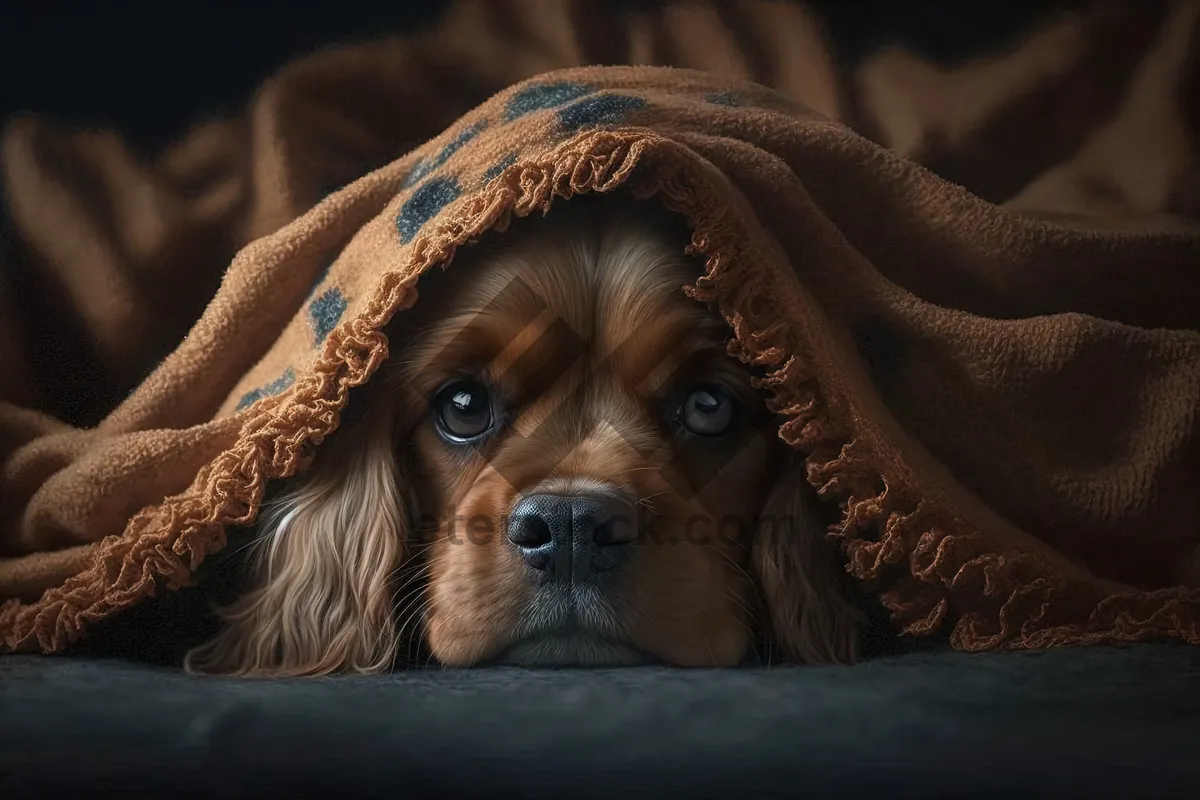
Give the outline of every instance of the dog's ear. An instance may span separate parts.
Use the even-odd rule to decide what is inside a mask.
[[[224,623],[218,636],[188,653],[184,666],[192,672],[239,675],[319,675],[337,672],[379,672],[391,668],[399,645],[393,613],[395,589],[392,581],[405,555],[408,518],[392,436],[369,426],[344,432],[349,436],[327,442],[312,466],[264,510],[248,562],[249,590],[221,614]]]
[[[760,516],[751,549],[751,570],[761,593],[771,628],[769,635],[780,654],[787,662],[809,664],[848,664],[856,661],[862,617],[846,597],[834,546],[829,540],[818,510],[816,494],[805,478],[800,458],[793,458],[770,493]]]

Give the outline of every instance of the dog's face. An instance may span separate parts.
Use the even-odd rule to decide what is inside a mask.
[[[497,661],[529,665],[622,664],[650,659],[678,665],[731,665],[743,660],[760,634],[801,660],[845,660],[853,651],[853,625],[825,560],[809,492],[744,366],[725,352],[730,331],[718,315],[683,294],[699,268],[682,254],[685,240],[664,215],[574,200],[544,219],[529,219],[460,254],[452,270],[431,280],[419,303],[392,326],[392,360],[365,390],[364,411],[326,442],[312,467],[266,516],[252,589],[233,611],[223,636],[198,654],[218,671],[312,672],[380,668],[413,635],[438,662],[458,667]],[[271,621],[293,617],[289,635]]]
[[[679,244],[637,216],[569,213],[556,224],[533,224],[457,265],[471,281],[437,300],[446,314],[406,345],[401,383],[416,392],[417,408],[427,407],[410,430],[416,453],[407,473],[415,475],[429,562],[425,625],[429,649],[443,663],[463,665],[499,657],[521,663],[622,663],[648,656],[683,665],[737,662],[748,649],[753,585],[746,572],[749,537],[764,497],[772,455],[770,421],[745,369],[726,353],[727,325],[681,291],[698,274]]]

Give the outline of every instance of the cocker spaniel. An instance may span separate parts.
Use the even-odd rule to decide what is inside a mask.
[[[340,428],[319,448],[313,464],[264,505],[249,553],[244,591],[223,613],[220,634],[187,655],[189,669],[218,674],[295,675],[384,671],[415,659],[462,667],[491,663],[543,666],[660,663],[682,666],[732,666],[756,654],[798,663],[847,663],[855,658],[861,617],[843,587],[820,510],[799,459],[776,435],[778,424],[751,383],[752,371],[726,352],[730,331],[718,314],[683,293],[701,267],[685,254],[686,232],[677,220],[651,203],[610,195],[561,203],[545,216],[522,219],[458,253],[452,270],[422,278],[420,300],[390,325],[391,357],[374,379],[353,396]]]

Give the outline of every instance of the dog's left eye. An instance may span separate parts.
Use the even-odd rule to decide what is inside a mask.
[[[465,443],[480,438],[489,432],[493,426],[493,415],[491,399],[486,388],[480,382],[463,380],[446,385],[436,396],[434,404],[435,417],[439,431],[446,438],[456,443]]]
[[[690,432],[699,436],[712,437],[721,436],[729,432],[736,420],[736,405],[734,399],[719,387],[706,386],[693,389],[686,398],[680,410],[680,423]]]

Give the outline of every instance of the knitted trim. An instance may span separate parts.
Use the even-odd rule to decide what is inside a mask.
[[[757,386],[767,392],[771,409],[787,419],[778,432],[786,443],[806,453],[808,477],[821,496],[840,505],[845,515],[830,533],[842,542],[852,576],[884,588],[882,598],[905,634],[930,635],[952,621],[951,642],[960,649],[976,650],[1139,640],[1169,635],[1200,645],[1200,593],[1178,589],[1108,595],[1084,579],[1066,578],[1041,554],[1003,549],[950,508],[935,508],[915,485],[904,484],[869,431],[855,432],[847,402],[831,405],[806,357],[821,343],[803,340],[800,322],[789,323],[766,268],[772,255],[757,251],[738,212],[735,192],[681,145],[645,131],[614,130],[585,133],[541,157],[517,163],[416,240],[406,267],[382,275],[375,297],[360,314],[332,331],[310,372],[283,395],[261,401],[249,410],[237,443],[200,470],[190,488],[134,515],[123,533],[98,542],[90,567],[30,604],[11,599],[0,610],[0,640],[7,649],[57,651],[78,640],[88,624],[122,611],[155,594],[160,582],[173,591],[191,583],[203,559],[226,547],[226,527],[253,524],[268,481],[291,476],[306,465],[315,449],[336,428],[350,389],[366,383],[389,354],[383,329],[395,313],[416,301],[416,278],[435,265],[447,263],[459,247],[518,216],[549,209],[555,198],[613,190],[638,171],[631,185],[641,197],[655,196],[690,220],[693,234],[688,251],[705,259],[705,274],[689,292],[696,300],[715,303],[736,335],[729,351],[740,359],[769,370]]]
[[[807,477],[822,498],[839,504],[844,517],[829,532],[841,542],[850,575],[881,590],[881,599],[903,634],[921,637],[950,627],[951,645],[969,651],[1128,642],[1171,637],[1200,645],[1200,591],[1177,587],[1150,592],[1113,590],[1108,583],[1090,579],[1079,570],[1065,570],[1044,553],[1016,547],[1001,547],[954,507],[937,507],[884,456],[884,446],[866,425],[853,426],[852,398],[845,398],[840,408],[829,402],[834,381],[816,375],[810,364],[815,348],[829,345],[817,340],[804,341],[799,321],[791,320],[764,267],[772,255],[756,249],[736,213],[729,189],[697,169],[681,151],[648,180],[647,193],[660,192],[668,206],[688,216],[695,233],[690,251],[706,258],[706,274],[689,294],[701,301],[715,301],[736,335],[729,351],[744,362],[769,369],[757,386],[767,391],[770,410],[787,418],[778,433],[785,442],[806,454]]]

